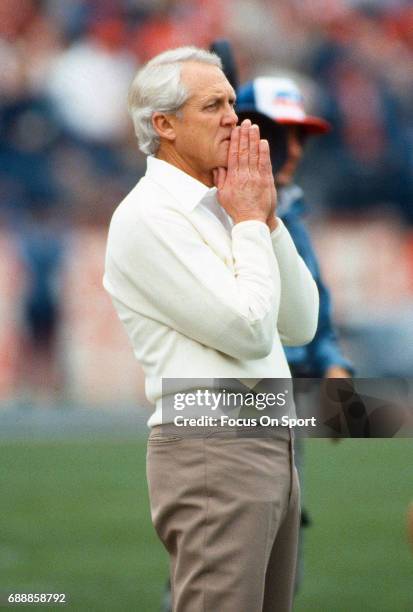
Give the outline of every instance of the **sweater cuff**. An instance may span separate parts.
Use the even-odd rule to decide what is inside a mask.
[[[232,231],[232,236],[240,233],[242,234],[245,229],[256,227],[260,235],[264,237],[270,236],[270,232],[268,227],[266,223],[258,220],[249,220],[243,221],[238,223],[233,226]]]
[[[275,230],[269,235],[271,235],[271,239],[275,245],[277,240],[285,231],[285,226],[281,218],[277,217],[277,226]]]

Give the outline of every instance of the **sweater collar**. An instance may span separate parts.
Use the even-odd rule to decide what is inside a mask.
[[[165,161],[148,155],[147,160],[147,167],[146,176],[168,191],[186,210],[191,211],[205,198],[214,197],[217,191],[215,187],[210,188],[171,164]]]

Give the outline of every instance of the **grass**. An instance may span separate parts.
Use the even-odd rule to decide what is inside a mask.
[[[167,574],[167,559],[151,527],[145,478],[145,440],[97,440],[2,442],[0,448],[0,595],[12,592],[51,592],[66,593],[71,609],[152,612],[158,612],[163,587]],[[410,440],[347,440],[337,444],[322,440],[311,440],[307,442],[305,494],[314,524],[305,534],[305,578],[295,606],[295,612],[407,612],[413,609],[413,557],[406,542],[405,515],[408,503],[413,499],[413,446]]]
[[[155,610],[167,572],[166,558],[150,525],[145,477],[145,445],[143,441],[136,442],[126,441],[106,442],[93,440],[88,442],[28,443],[3,444],[0,451],[0,489],[3,493],[0,504],[2,519],[0,554],[1,592],[65,592],[72,607],[77,610]]]
[[[413,610],[413,554],[408,545],[406,531],[406,513],[409,502],[413,499],[413,446],[411,440],[360,440],[347,440],[334,444],[327,440],[311,440],[308,444],[305,495],[314,523],[305,534],[305,577],[303,588],[296,601],[295,612],[385,612],[407,612]]]

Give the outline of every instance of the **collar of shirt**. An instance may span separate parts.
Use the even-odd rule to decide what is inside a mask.
[[[215,187],[210,188],[173,165],[169,163],[149,155],[147,158],[147,168],[146,175],[152,180],[169,192],[175,199],[179,201],[188,212],[192,211],[201,201],[215,199],[217,191]]]

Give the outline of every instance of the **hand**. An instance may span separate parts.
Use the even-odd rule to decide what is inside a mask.
[[[334,365],[328,368],[325,373],[325,378],[350,378],[351,376],[349,372],[345,369],[340,366]],[[341,438],[337,438],[333,437],[329,439],[334,443],[338,443],[343,439]]]
[[[268,142],[260,139],[258,126],[251,124],[250,120],[246,119],[232,131],[228,156],[228,169],[219,168],[214,171],[214,181],[218,191],[218,199],[221,205],[232,218],[235,224],[247,220],[259,220],[266,224],[274,204],[274,182],[272,173]]]
[[[325,373],[324,377],[327,378],[351,378],[351,376],[349,372],[341,366],[333,365],[328,368]]]
[[[275,186],[275,182],[273,181],[272,191],[271,196],[271,207],[269,215],[266,221],[271,233],[276,229],[278,225],[278,221],[276,215],[277,198],[277,194]]]

